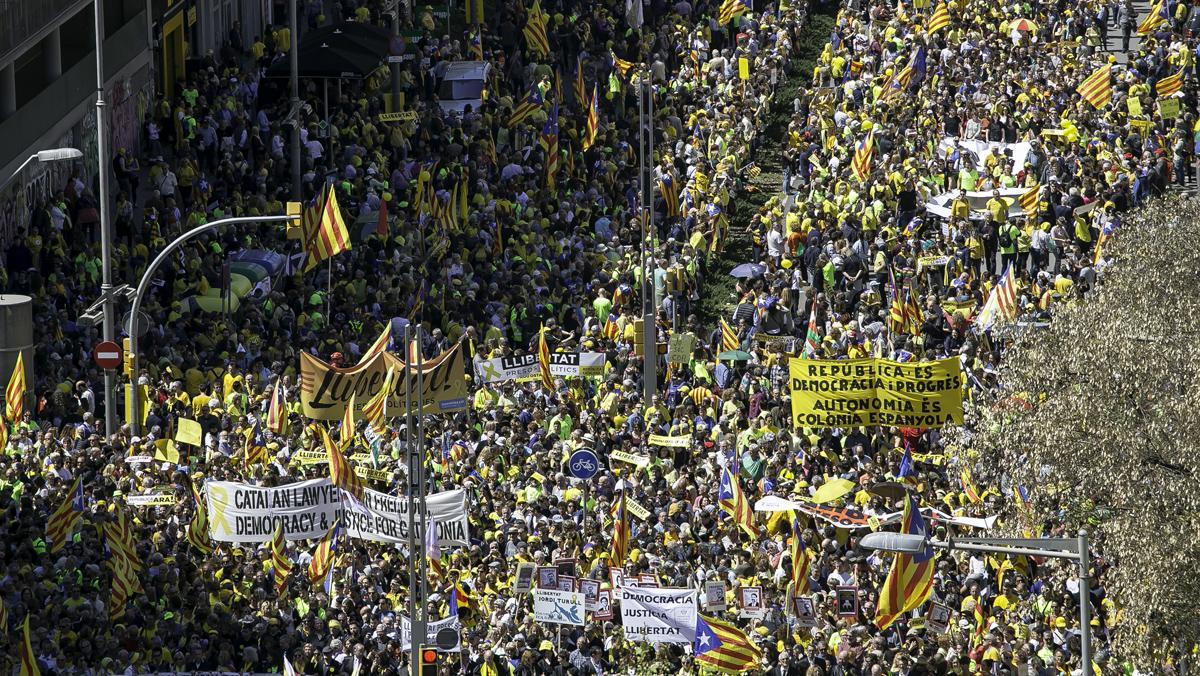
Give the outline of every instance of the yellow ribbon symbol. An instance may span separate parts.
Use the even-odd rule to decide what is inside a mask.
[[[208,499],[208,505],[212,513],[211,526],[211,533],[215,534],[220,533],[228,535],[233,532],[225,516],[225,511],[229,505],[227,489],[223,486],[213,483],[207,485]]]

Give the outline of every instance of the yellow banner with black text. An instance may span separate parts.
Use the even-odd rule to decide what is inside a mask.
[[[957,357],[929,362],[902,363],[885,359],[866,358],[846,360],[818,360],[790,359],[789,374],[793,423],[797,428],[818,427],[891,426],[925,429],[961,423],[963,418],[961,368]]]
[[[390,353],[382,353],[366,363],[349,368],[336,368],[307,353],[301,353],[300,396],[302,413],[310,419],[327,421],[340,420],[352,394],[360,413],[383,385],[388,369],[393,368],[401,377],[396,377],[387,405],[388,416],[404,415],[406,408],[405,393],[411,391],[415,399],[419,390],[424,392],[424,414],[442,414],[465,409],[467,393],[463,352],[460,343],[441,354],[423,363],[419,375],[416,367],[406,369],[403,360]]]

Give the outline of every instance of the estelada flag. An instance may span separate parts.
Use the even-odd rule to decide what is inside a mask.
[[[547,57],[550,53],[548,41],[546,23],[546,16],[541,9],[538,0],[534,0],[533,7],[528,13],[526,26],[522,29],[528,45],[531,50]]]
[[[749,638],[746,633],[731,624],[703,615],[697,615],[695,638],[693,649],[697,662],[724,673],[740,673],[759,669],[762,652]]]
[[[1111,64],[1106,64],[1095,71],[1076,88],[1078,94],[1096,108],[1101,108],[1107,105],[1111,100],[1112,95],[1111,78]]]
[[[935,564],[932,546],[928,542],[928,534],[924,519],[911,493],[906,493],[901,533],[922,536],[926,541],[922,551],[914,554],[900,553],[895,554],[891,569],[880,591],[875,623],[878,628],[885,629],[901,616],[923,604],[931,594]]]
[[[277,381],[272,391],[270,405],[268,411],[266,424],[268,430],[275,434],[283,434],[287,424],[287,413],[284,404],[281,382]]]
[[[302,226],[307,257],[305,272],[310,271],[322,262],[338,254],[351,248],[350,235],[342,215],[333,186],[329,185],[326,189],[323,197],[314,208],[306,209],[302,217]]]

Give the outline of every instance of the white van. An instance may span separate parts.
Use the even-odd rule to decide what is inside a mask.
[[[438,102],[444,113],[455,112],[461,115],[468,104],[474,110],[478,110],[482,103],[483,95],[490,74],[491,63],[483,61],[461,61],[451,63],[447,66],[438,92]]]

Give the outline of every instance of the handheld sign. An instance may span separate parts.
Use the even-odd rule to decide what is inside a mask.
[[[572,453],[568,461],[568,468],[569,472],[574,478],[586,480],[591,478],[596,475],[600,467],[599,460],[595,452],[590,449],[584,448],[580,448]]]

